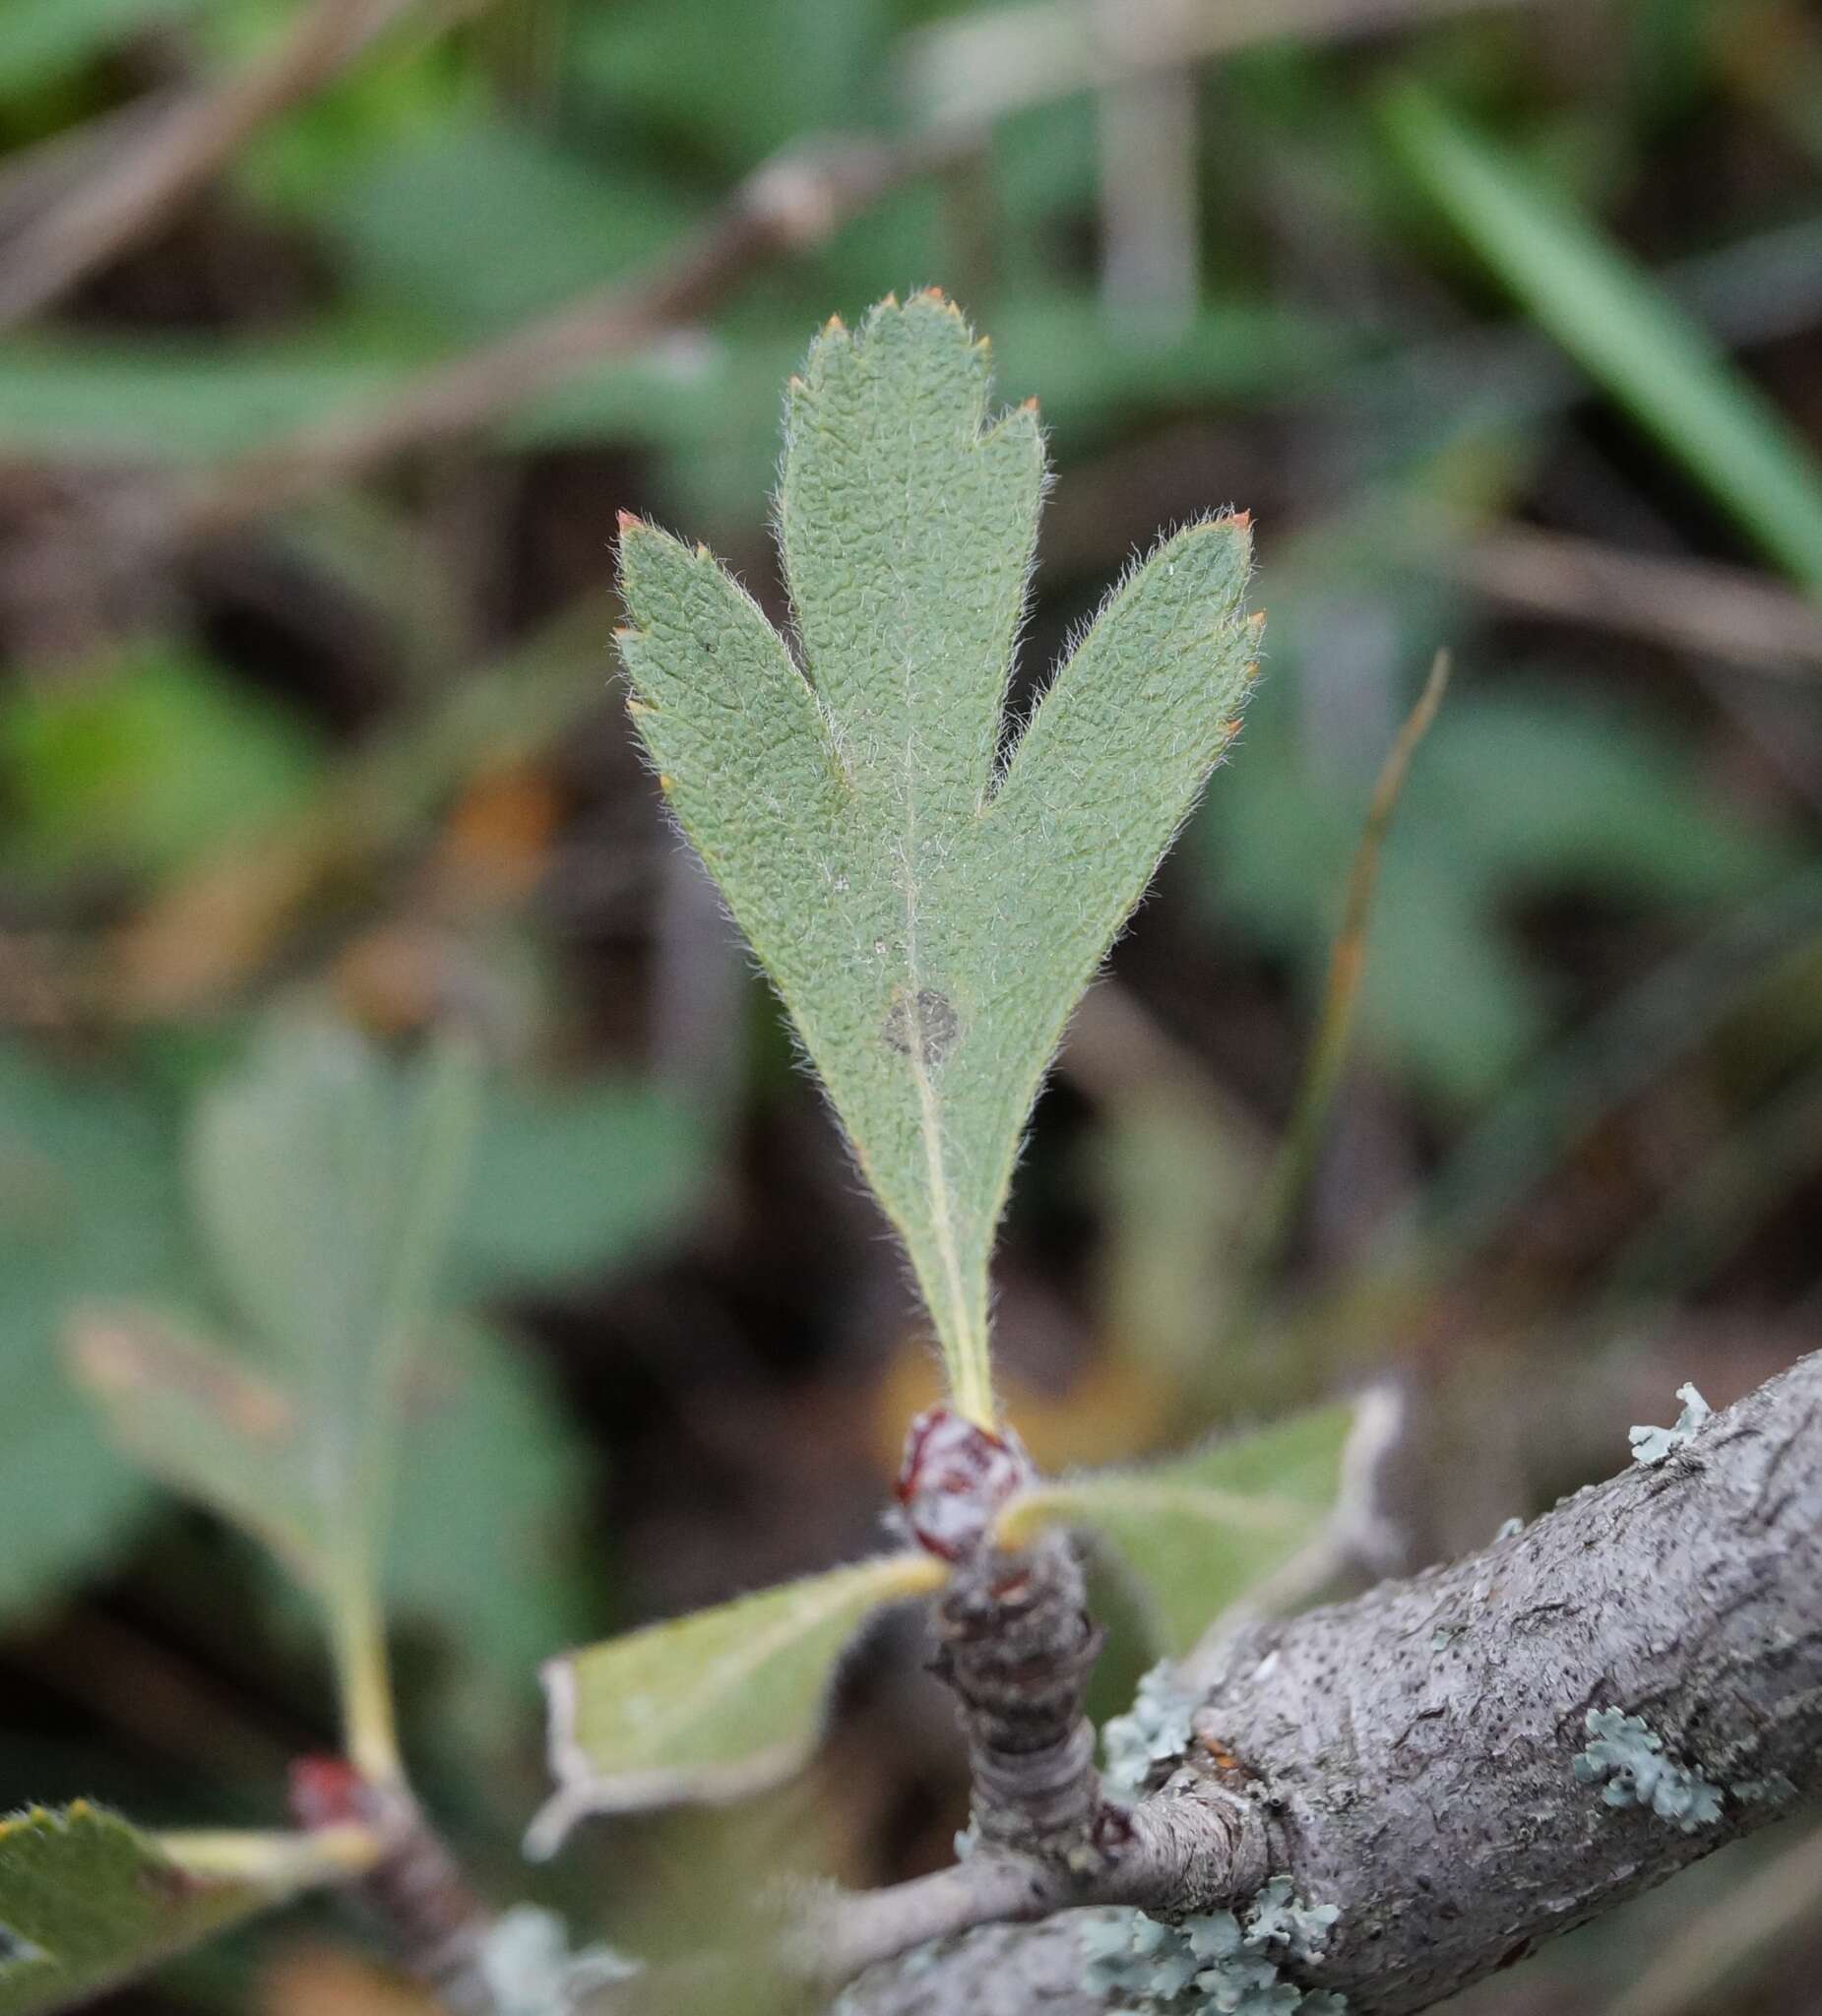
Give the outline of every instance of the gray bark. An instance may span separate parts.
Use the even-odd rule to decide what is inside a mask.
[[[1487,1551],[1288,1621],[1251,1626],[1233,1640],[1207,1684],[1186,1767],[1215,1771],[1256,1804],[1266,1827],[1268,1874],[1288,1874],[1300,1898],[1342,1908],[1323,1960],[1300,1971],[1304,1985],[1342,1990],[1357,2016],[1399,2016],[1424,2008],[1822,1791],[1822,1354],[1814,1354],[1712,1421],[1659,1466],[1638,1466],[1580,1493]],[[1084,1990],[1074,1919],[1066,1913],[1034,1924],[992,1924],[863,1978],[848,1993],[853,2016],[1089,2016],[1105,2005]],[[1573,1772],[1591,1711],[1606,1707],[1644,1718],[1673,1758],[1722,1791],[1721,1818],[1687,1833],[1644,1807],[1614,1807]]]

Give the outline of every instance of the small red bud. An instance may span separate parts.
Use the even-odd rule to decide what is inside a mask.
[[[338,1756],[319,1755],[294,1759],[289,1772],[289,1809],[297,1824],[308,1831],[366,1822],[371,1818],[372,1797],[367,1783],[349,1762]]]
[[[995,1434],[943,1406],[921,1413],[911,1424],[896,1493],[911,1535],[923,1548],[950,1562],[973,1552],[984,1542],[1001,1507],[1033,1478],[1033,1466],[1017,1436]]]

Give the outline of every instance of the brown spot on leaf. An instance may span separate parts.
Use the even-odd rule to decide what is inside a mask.
[[[256,1375],[163,1328],[150,1312],[88,1305],[73,1313],[66,1332],[66,1344],[77,1380],[103,1399],[123,1406],[141,1394],[155,1396],[161,1390],[179,1395],[243,1438],[277,1445],[294,1430],[294,1409],[285,1394]]]
[[[935,988],[919,988],[914,994],[900,988],[889,1007],[881,1035],[886,1046],[904,1056],[917,1055],[927,1070],[939,1066],[960,1035],[960,1020],[947,996]]]

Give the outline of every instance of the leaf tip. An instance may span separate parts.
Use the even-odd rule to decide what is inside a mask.
[[[1019,411],[1037,415],[1039,410],[1039,402],[1034,395],[1020,403]]]
[[[621,508],[616,514],[617,529],[620,536],[624,538],[645,529],[644,522],[635,513]]]

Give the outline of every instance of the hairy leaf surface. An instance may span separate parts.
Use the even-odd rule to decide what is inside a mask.
[[[1008,679],[1033,555],[1045,462],[1035,406],[990,417],[986,348],[934,291],[875,308],[855,333],[831,323],[789,391],[779,525],[801,665],[748,596],[708,553],[628,519],[621,537],[621,588],[633,625],[619,635],[638,725],[673,809],[781,991],[879,1199],[905,1239],[962,1409],[984,1424],[994,1416],[986,1351],[988,1254],[1027,1116],[1067,1017],[1233,731],[1258,634],[1243,609],[1250,541],[1243,518],[1208,519],[1167,537],[1116,590],[1002,757]]]
[[[559,1789],[534,1826],[528,1847],[534,1854],[552,1854],[574,1821],[585,1813],[622,1811],[691,1800],[718,1802],[769,1789],[803,1766],[820,1732],[830,1688],[843,1656],[865,1620],[881,1606],[940,1585],[943,1568],[928,1555],[904,1552],[841,1568],[644,1629],[549,1663],[543,1671],[550,1704],[550,1759]]]
[[[1286,1571],[1319,1539],[1341,1496],[1344,1455],[1357,1417],[1352,1406],[1335,1405],[1290,1418],[1268,1428],[1154,1465],[1099,1472],[1037,1484],[1010,1501],[999,1518],[995,1536],[1005,1547],[1024,1546],[1046,1527],[1080,1528],[1106,1537],[1149,1600],[1161,1652],[1185,1655],[1221,1611]]]
[[[83,2000],[307,1888],[346,1877],[371,1850],[357,1832],[309,1837],[245,1834],[157,1838],[142,1832],[107,1810],[81,1801],[59,1811],[37,1808],[0,1820],[0,2016],[29,2016]]]

